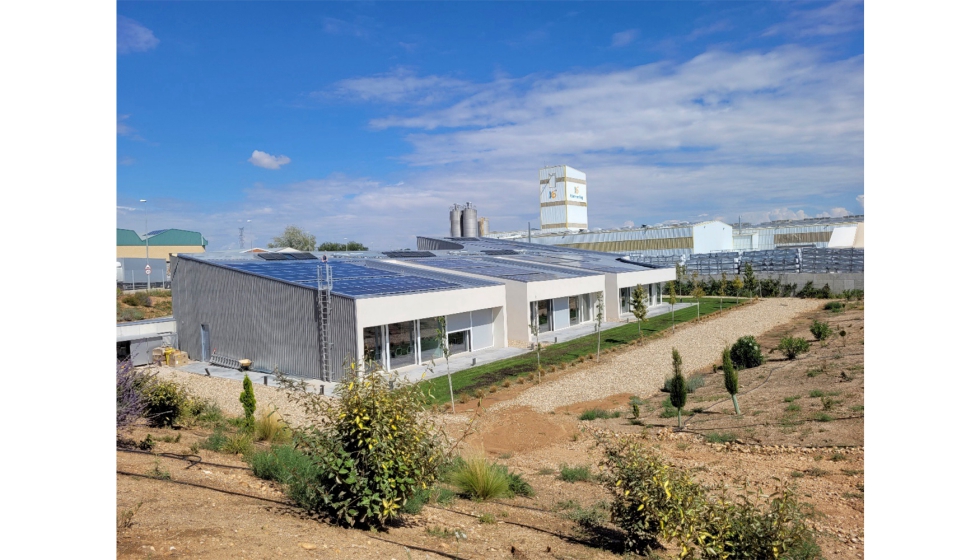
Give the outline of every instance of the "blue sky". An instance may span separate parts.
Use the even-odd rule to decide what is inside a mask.
[[[288,224],[304,228],[322,241],[357,240],[378,249],[414,247],[414,235],[448,235],[448,207],[455,202],[473,202],[495,231],[538,226],[537,168],[567,163],[588,175],[590,226],[603,228],[681,220],[717,219],[750,221],[864,213],[864,6],[854,2],[754,2],[492,2],[421,3],[411,2],[119,2],[117,42],[117,224],[140,231],[174,227],[204,232],[213,250],[238,248],[238,227],[246,226],[247,243],[262,247]]]

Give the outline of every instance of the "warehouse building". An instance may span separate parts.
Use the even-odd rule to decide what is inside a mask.
[[[126,258],[139,258],[162,259],[169,265],[171,256],[180,253],[204,253],[208,242],[201,233],[176,229],[169,229],[152,231],[143,237],[132,230],[117,228],[117,259]]]
[[[443,239],[419,238],[421,245],[448,244],[448,250],[330,253],[214,253],[177,255],[173,265],[173,303],[179,348],[195,360],[214,361],[249,359],[259,371],[279,370],[292,375],[338,382],[353,364],[371,360],[405,374],[441,355],[436,330],[439,318],[445,318],[447,339],[454,355],[489,348],[526,345],[531,341],[530,321],[538,320],[541,332],[557,331],[595,320],[595,306],[600,292],[612,303],[622,290],[642,283],[658,292],[661,284],[674,278],[674,269],[631,263],[606,254],[553,248],[508,247],[509,243],[471,238],[458,242]],[[620,320],[620,307],[606,303],[606,321]],[[328,279],[321,258],[327,257]]]

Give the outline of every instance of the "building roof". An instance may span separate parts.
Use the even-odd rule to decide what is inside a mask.
[[[180,254],[180,259],[204,262],[248,274],[276,280],[311,289],[318,289],[317,269],[321,266],[320,256],[327,255],[333,280],[332,294],[356,298],[360,298],[484,287],[500,285],[494,281],[430,272],[382,259],[370,259],[332,258],[335,254],[319,253],[316,259],[265,260],[255,253],[236,253]]]
[[[170,229],[152,231],[145,237],[139,235],[133,230],[117,228],[117,246],[142,246],[147,244],[151,246],[195,246],[206,247],[208,242],[201,233],[186,230]]]

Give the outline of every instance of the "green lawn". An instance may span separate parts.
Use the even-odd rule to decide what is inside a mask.
[[[522,375],[534,373],[537,363],[536,353],[532,352],[511,358],[452,372],[454,390],[457,396],[463,393],[473,394],[477,390],[501,383],[507,379],[513,380]],[[596,352],[597,339],[594,333],[589,336],[544,347],[541,352],[541,366],[546,369],[565,363],[570,364],[579,358]],[[602,350],[626,344],[639,337],[636,321],[602,332]],[[430,403],[439,404],[449,402],[448,380],[446,376],[420,382],[424,390],[433,394]],[[643,337],[671,329],[671,313],[644,320],[643,327]],[[677,309],[674,313],[674,322],[678,324],[695,319],[697,315],[697,307]],[[720,310],[720,300],[716,298],[703,298],[700,305],[701,317]],[[735,306],[735,298],[724,302],[725,309]],[[682,302],[694,302],[693,298],[678,298]],[[745,304],[748,300],[743,298],[740,304]]]

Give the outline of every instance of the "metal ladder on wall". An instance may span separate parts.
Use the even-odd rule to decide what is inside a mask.
[[[331,306],[331,292],[333,284],[332,272],[330,266],[326,264],[325,256],[321,267],[317,265],[317,286],[318,326],[320,351],[321,381],[334,381],[333,376],[332,363],[330,358],[332,353],[332,338],[330,326]]]

